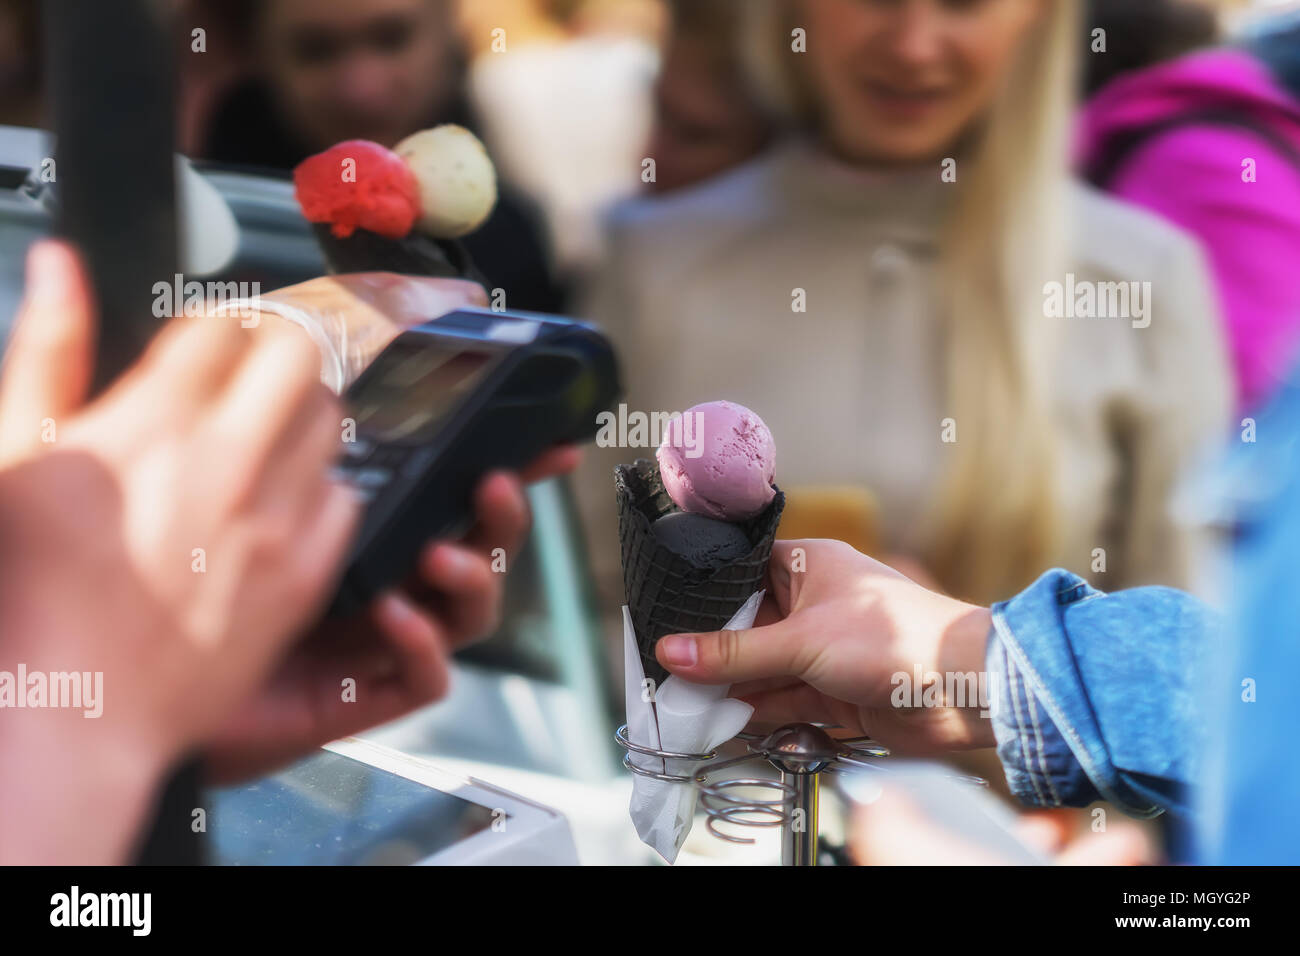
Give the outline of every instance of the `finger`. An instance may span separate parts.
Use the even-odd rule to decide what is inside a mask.
[[[765,580],[770,594],[784,617],[789,614],[794,604],[793,585],[795,579],[792,567],[797,559],[806,559],[806,541],[798,540],[778,540],[774,542]]]
[[[432,316],[447,313],[462,305],[487,306],[489,302],[486,291],[480,284],[464,279],[446,279],[403,275],[394,290],[400,303],[398,310],[399,315],[419,315],[426,321]]]
[[[576,469],[581,459],[581,448],[575,445],[561,445],[547,451],[521,471],[519,475],[520,481],[526,484],[534,483],[551,477],[570,473]]]
[[[16,317],[0,379],[0,440],[6,453],[30,447],[40,440],[43,420],[69,415],[84,403],[93,371],[94,339],[96,311],[86,273],[74,249],[63,243],[46,240],[33,244],[27,259],[25,296]]]
[[[438,543],[427,549],[422,556],[419,570],[422,582],[434,591],[429,604],[443,621],[455,646],[494,631],[499,622],[505,575],[492,571],[492,562],[478,552],[446,543]]]
[[[1058,865],[1079,866],[1134,866],[1153,865],[1161,862],[1159,852],[1151,838],[1138,825],[1122,822],[1106,832],[1084,834],[1065,847],[1055,861]]]
[[[770,625],[744,630],[724,630],[710,633],[669,635],[658,642],[655,653],[659,662],[673,673],[698,683],[724,683],[800,674],[803,670],[800,660],[803,641],[796,625],[788,619]]]
[[[483,286],[469,280],[398,275],[390,274],[364,275],[359,277],[369,288],[382,290],[378,305],[395,319],[418,316],[422,322],[436,315],[445,314],[462,305],[488,306],[487,294]]]
[[[449,292],[452,298],[462,299],[468,304],[483,307],[489,306],[489,299],[486,289],[478,283],[468,280],[423,279],[419,281],[439,283],[442,290]]]
[[[139,440],[162,433],[191,434],[197,416],[212,414],[219,390],[225,385],[251,343],[247,333],[239,329],[237,323],[219,323],[208,319],[180,318],[167,323],[153,339],[142,358],[80,415],[78,426],[90,433],[133,435]],[[244,433],[218,436],[223,446],[239,452]],[[111,449],[129,459],[135,450],[118,441]],[[244,459],[239,454],[228,455],[224,464],[237,467]]]
[[[397,662],[397,682],[401,689],[399,714],[445,696],[450,684],[449,656],[442,631],[435,620],[398,592],[389,592],[378,600],[374,614],[374,620],[387,645],[394,652]]]
[[[255,341],[252,336],[235,322],[210,318],[179,317],[168,322],[151,343],[138,367],[139,375],[123,380],[127,388],[140,385],[139,394],[156,403],[158,394],[167,395],[167,404],[173,408],[206,408],[227,383]]]
[[[262,480],[257,507],[273,511],[281,508],[296,509],[311,490],[318,487],[338,453],[342,411],[337,399],[324,387],[319,387],[306,399],[298,421],[294,422],[283,438]]]
[[[462,279],[447,279],[378,272],[347,274],[331,277],[327,280],[313,280],[284,291],[292,294],[293,299],[313,301],[316,306],[335,307],[341,305],[355,311],[358,302],[364,303],[399,325],[414,324],[447,314],[465,305],[484,307],[488,305],[487,292],[477,283]]]
[[[339,653],[319,653],[313,648],[301,648],[211,742],[215,751],[209,758],[209,770],[218,780],[233,780],[270,770],[330,741],[385,723],[444,695],[450,683],[447,657],[436,625],[395,592],[378,598],[367,611],[382,642],[350,646]],[[339,691],[346,679],[354,691],[346,696]]]
[[[319,379],[319,352],[310,340],[295,330],[285,330],[272,333],[268,331],[249,347],[210,412],[210,421],[219,436],[225,436],[232,450],[235,468],[250,463],[253,474],[260,471],[256,466],[270,461],[304,415],[304,407],[318,401],[323,388]]]
[[[1045,854],[1055,854],[1063,848],[1068,838],[1068,833],[1062,826],[1060,820],[1043,814],[1029,813],[1020,815],[1011,828],[1017,838]]]
[[[360,518],[361,504],[352,490],[320,475],[315,488],[303,494],[302,501],[281,505],[294,510],[290,516],[263,511],[247,518],[251,527],[264,528],[275,522],[291,539],[271,573],[275,573],[282,589],[280,600],[267,610],[267,629],[275,635],[273,641],[249,650],[269,661],[275,660],[285,648],[293,644],[311,622],[318,620],[338,581],[343,560]]]
[[[362,503],[352,489],[321,476],[319,478],[318,505],[304,523],[302,533],[298,538],[294,561],[302,582],[302,608],[298,619],[300,623],[312,620],[325,603],[338,579],[342,563],[358,526],[362,512]]]
[[[490,557],[511,556],[515,553],[526,535],[530,521],[530,509],[518,479],[507,472],[496,472],[486,476],[475,491],[475,510],[477,521],[462,544]]]
[[[321,672],[332,676],[324,679],[337,689],[337,675],[345,670],[355,675],[358,690],[352,704],[339,704],[331,697],[329,709],[320,711],[321,731],[329,733],[322,741],[358,732],[392,720],[446,695],[450,685],[449,652],[439,623],[398,592],[390,591],[375,599],[369,611],[375,634],[381,639],[377,647],[358,648],[342,660],[332,664],[320,663]]]

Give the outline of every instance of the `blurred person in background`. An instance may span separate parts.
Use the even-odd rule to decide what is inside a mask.
[[[771,122],[743,75],[738,38],[742,0],[671,0],[666,5],[670,12],[669,31],[664,47],[664,60],[655,87],[655,118],[647,153],[655,162],[655,177],[648,188],[656,192],[667,192],[711,178],[754,157],[769,144],[773,131]]]
[[[175,72],[174,86],[177,104],[176,111],[178,150],[188,156],[200,156],[213,113],[230,91],[242,84],[255,69],[254,54],[247,44],[249,5],[243,0],[222,3],[215,0],[170,0],[175,48],[176,64],[184,68]],[[194,35],[194,30],[201,30],[201,42]]]
[[[368,139],[390,146],[416,130],[441,122],[469,123],[459,82],[463,67],[451,0],[270,0],[217,7],[257,71],[225,96],[211,121],[203,153],[209,158],[245,165],[289,169],[309,155],[348,138]],[[196,24],[207,18],[201,2],[192,11]]]
[[[1187,586],[1214,536],[1171,513],[1171,492],[1203,446],[1224,434],[1230,386],[1213,293],[1198,246],[1171,225],[1074,182],[1068,176],[1068,145],[1080,11],[1077,3],[1029,0],[857,2],[853,0],[767,0],[744,4],[747,53],[768,103],[785,108],[791,133],[750,163],[692,188],[627,204],[611,217],[611,257],[591,297],[590,314],[605,323],[625,355],[629,409],[671,411],[725,396],[760,412],[781,444],[776,478],[788,495],[791,518],[825,486],[868,488],[880,501],[877,552],[958,597],[989,600],[1023,587],[1048,563],[1076,570],[1109,587],[1155,582]],[[624,448],[590,455],[586,477],[591,546],[608,595],[622,597],[609,477],[614,463],[634,456]],[[1120,283],[1134,290],[1131,316],[1061,318],[1048,307],[1049,285]],[[797,521],[783,521],[783,535],[805,533]]]
[[[465,101],[464,56],[459,39],[453,0],[263,0],[210,7],[211,0],[202,0],[185,9],[179,21],[182,28],[215,18],[249,55],[252,74],[228,87],[213,106],[198,156],[233,165],[287,172],[306,157],[347,139],[368,139],[390,147],[420,129],[450,122],[474,129],[478,126]],[[533,204],[506,184],[500,184],[498,203],[487,223],[462,240],[492,288],[504,289],[506,308],[562,312],[563,296],[551,273],[549,256]],[[181,53],[182,74],[190,59],[204,54]]]
[[[1092,0],[1086,19],[1088,86],[1093,95],[1081,114],[1079,160],[1084,175],[1097,187],[1154,212],[1198,238],[1209,257],[1236,374],[1238,407],[1243,411],[1259,407],[1286,377],[1300,335],[1300,284],[1294,280],[1300,257],[1300,103],[1277,83],[1261,61],[1244,49],[1199,49],[1215,43],[1218,33],[1212,5],[1192,0]],[[1105,51],[1094,49],[1094,29],[1104,30]]]
[[[504,174],[538,200],[544,213],[559,268],[565,276],[580,275],[595,266],[601,250],[600,216],[608,205],[637,191],[651,115],[652,84],[659,65],[658,45],[662,16],[659,0],[476,0],[461,3],[463,27],[471,55],[468,78],[469,99],[482,119],[484,138]]]
[[[37,126],[41,115],[39,36],[36,0],[0,0],[0,125]]]
[[[1082,28],[1082,79],[1085,98],[1090,98],[1119,75],[1144,68],[1158,62],[1174,59],[1188,52],[1215,43],[1219,35],[1219,25],[1211,3],[1194,0],[1143,0],[1137,3],[1126,3],[1121,0],[1085,0]],[[1104,38],[1095,37],[1093,30],[1104,30]],[[1104,39],[1104,50],[1096,48]]]

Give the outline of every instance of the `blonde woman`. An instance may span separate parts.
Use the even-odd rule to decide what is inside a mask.
[[[1230,389],[1212,294],[1197,246],[1168,225],[1069,180],[1065,159],[1079,24],[1073,0],[758,0],[746,5],[745,51],[769,103],[783,111],[793,134],[755,160],[684,192],[630,203],[611,217],[611,254],[590,311],[610,328],[625,355],[629,410],[672,411],[715,397],[740,401],[762,414],[779,442],[777,476],[793,507],[828,486],[866,489],[878,501],[878,553],[916,562],[949,593],[985,602],[1027,586],[1044,566],[1062,565],[1106,589],[1143,583],[1186,584],[1208,537],[1170,509],[1174,487],[1206,443],[1223,436]],[[608,468],[636,452],[613,448],[587,463],[592,545],[598,564],[616,578],[617,554]]]

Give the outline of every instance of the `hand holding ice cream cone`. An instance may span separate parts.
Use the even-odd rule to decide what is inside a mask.
[[[675,676],[706,684],[731,684],[733,695],[755,706],[754,721],[761,727],[775,727],[794,721],[829,723],[874,739],[901,754],[920,755],[994,745],[990,707],[997,704],[972,691],[972,699],[946,699],[943,681],[927,696],[919,692],[925,675],[981,673],[991,625],[990,610],[925,589],[904,575],[838,541],[823,539],[778,541],[772,551],[766,600],[754,628],[737,634],[713,632],[669,634],[655,646],[658,661]],[[899,694],[899,674],[918,685],[917,694]]]

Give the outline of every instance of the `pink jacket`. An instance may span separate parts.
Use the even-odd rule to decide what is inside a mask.
[[[1285,376],[1300,338],[1300,105],[1276,84],[1262,65],[1244,53],[1215,49],[1121,76],[1106,86],[1084,108],[1079,123],[1078,156],[1084,171],[1114,150],[1124,138],[1178,114],[1220,111],[1245,118],[1252,126],[1266,128],[1276,140],[1244,125],[1202,122],[1173,126],[1142,140],[1115,169],[1104,187],[1119,197],[1156,212],[1200,239],[1212,265],[1237,377],[1239,405],[1244,409],[1262,402]],[[1255,182],[1244,181],[1246,159],[1254,160]],[[1293,155],[1277,144],[1276,139],[1295,145]]]

